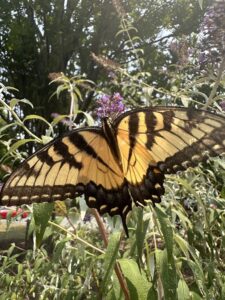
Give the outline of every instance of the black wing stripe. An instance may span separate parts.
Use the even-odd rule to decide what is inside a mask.
[[[139,119],[137,114],[134,114],[129,117],[129,122],[128,126],[129,130],[129,150],[128,161],[128,165],[129,165],[133,150],[135,146],[136,142],[136,135],[138,131]]]
[[[58,142],[54,144],[54,150],[56,153],[61,155],[64,161],[68,162],[70,165],[80,170],[83,166],[82,162],[78,162],[75,157],[75,156],[70,153],[69,152],[68,147],[69,146],[64,143],[60,141],[58,141]]]
[[[163,120],[164,130],[166,130],[170,131],[171,129],[171,124],[173,123],[173,119],[175,116],[173,111],[163,111],[165,112],[161,112],[162,116],[163,116]]]
[[[147,134],[147,138],[146,147],[150,150],[153,144],[155,139],[154,140],[154,135],[153,133],[155,129],[155,126],[157,122],[156,116],[154,115],[152,111],[147,111],[145,115],[145,122]]]
[[[87,142],[82,135],[81,135],[77,132],[76,134],[69,136],[70,142],[72,142],[76,147],[82,151],[86,152],[86,154],[87,154],[100,162],[112,172],[116,174],[114,170],[104,161],[101,158],[96,152]]]

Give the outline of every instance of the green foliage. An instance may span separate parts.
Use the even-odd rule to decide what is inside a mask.
[[[202,11],[197,0],[175,1],[151,1],[147,0],[135,1],[124,0],[121,5],[122,9],[116,9],[116,5],[111,1],[70,0],[66,1],[52,0],[47,2],[43,0],[35,0],[30,3],[23,0],[19,1],[1,2],[2,17],[0,21],[1,37],[1,53],[0,57],[1,71],[1,79],[4,84],[17,87],[19,99],[25,97],[31,100],[34,108],[25,105],[21,108],[24,115],[34,114],[42,116],[50,123],[52,113],[67,114],[70,106],[70,99],[61,86],[57,92],[61,91],[59,101],[48,101],[55,89],[53,85],[49,86],[52,74],[62,72],[72,77],[81,73],[96,83],[98,87],[102,88],[102,82],[108,81],[108,72],[102,72],[90,58],[92,52],[98,55],[103,54],[114,61],[121,63],[122,68],[127,71],[127,66],[134,78],[124,75],[122,79],[118,76],[115,80],[121,82],[116,87],[122,90],[127,101],[133,105],[141,104],[140,98],[143,93],[141,82],[146,82],[150,87],[171,89],[168,79],[168,66],[171,60],[168,50],[168,44],[171,38],[175,38],[190,34],[197,31],[208,1],[204,1]],[[83,101],[79,108],[84,111],[91,111],[95,103],[95,96],[91,91],[84,88],[80,91]],[[29,120],[29,126],[34,134],[38,136],[45,134],[46,127],[34,120]],[[166,68],[165,73],[161,68]],[[155,89],[154,95],[158,93]]]
[[[88,112],[95,106],[93,102],[94,86],[85,76],[76,75],[84,73],[97,83],[96,93],[122,91],[127,106],[155,104],[182,104],[186,106],[194,103],[211,105],[222,110],[216,102],[224,97],[224,73],[223,64],[217,69],[199,68],[197,57],[199,53],[195,36],[208,1],[150,1],[124,1],[125,8],[116,6],[117,1],[108,2],[96,1],[68,1],[65,9],[60,1],[49,1],[33,1],[32,7],[24,1],[5,2],[2,9],[4,13],[1,23],[3,30],[3,44],[1,60],[4,66],[2,77],[12,85],[19,87],[21,93],[33,101],[14,98],[15,90],[1,86],[0,95],[0,138],[1,168],[5,162],[11,167],[17,160],[21,161],[25,154],[21,149],[23,145],[26,153],[33,149],[28,148],[27,142],[45,143],[54,138],[64,120],[69,121],[69,129],[81,121],[76,115],[82,111],[88,123],[94,123]],[[34,205],[29,231],[32,238],[32,245],[29,250],[13,245],[7,250],[0,251],[0,299],[124,299],[124,294],[130,294],[130,299],[225,299],[225,293],[225,240],[224,236],[225,226],[225,158],[216,158],[204,165],[175,176],[168,176],[165,184],[166,192],[161,204],[155,207],[133,208],[128,224],[130,239],[117,232],[123,228],[116,218],[105,221],[109,235],[108,247],[103,244],[102,233],[88,209],[89,222],[82,220],[86,213],[82,199],[79,199],[82,218],[78,212],[79,205],[61,207],[61,212],[52,220],[53,204]],[[49,87],[47,77],[49,71],[66,72],[74,75],[68,78],[62,73],[51,73],[54,84],[58,84],[54,93]],[[168,44],[171,38],[181,43],[176,53],[170,51]],[[106,70],[106,75],[89,59],[90,51],[95,52],[94,61]],[[186,56],[189,45],[196,50],[194,56]],[[105,79],[110,70],[114,73],[107,85]],[[188,44],[183,43],[183,33],[188,37]],[[52,112],[57,114],[53,121],[49,118]],[[50,94],[58,98],[48,101]],[[126,13],[129,4],[131,13]],[[5,76],[12,69],[10,77]],[[40,32],[41,25],[44,33]]]
[[[53,203],[42,203],[40,204],[34,204],[33,209],[33,215],[35,226],[34,225],[35,231],[36,243],[38,247],[40,247],[43,237],[45,231],[49,220],[51,216],[53,211],[54,205]]]
[[[120,243],[120,233],[116,232],[117,233],[112,234],[110,238],[109,243],[107,247],[104,259],[104,264],[103,268],[104,270],[104,274],[102,282],[102,288],[103,294],[105,293],[106,295],[107,290],[106,288],[110,279],[118,254],[119,247]]]
[[[166,213],[158,206],[156,209],[156,217],[160,224],[160,227],[164,238],[165,244],[165,249],[162,251],[157,249],[155,254],[156,258],[156,264],[159,270],[160,277],[162,282],[164,293],[166,299],[176,299],[176,294],[177,282],[175,266],[173,248],[173,234],[172,225],[168,218]]]
[[[225,257],[223,233],[225,229],[225,215],[224,211],[225,199],[220,197],[220,192],[225,184],[225,161],[220,159],[213,159],[207,166],[187,171],[182,175],[168,177],[166,184],[166,193],[162,203],[156,209],[146,208],[143,213],[144,225],[140,242],[136,238],[136,228],[139,228],[140,208],[134,208],[132,215],[128,224],[129,228],[130,238],[121,240],[120,234],[111,227],[110,241],[105,253],[102,240],[96,230],[93,219],[85,225],[81,220],[73,221],[73,227],[61,217],[57,217],[55,223],[58,227],[51,225],[46,228],[47,215],[46,208],[41,205],[35,213],[35,227],[47,230],[43,238],[40,248],[22,251],[13,245],[8,251],[1,251],[0,272],[0,288],[2,299],[13,298],[14,294],[19,298],[60,299],[78,299],[79,297],[87,299],[100,298],[104,295],[108,299],[122,299],[122,293],[116,274],[113,270],[116,262],[120,266],[132,299],[156,299],[161,295],[165,295],[165,299],[223,299],[225,282],[224,271],[225,267],[223,262]],[[197,200],[201,197],[202,204]]]
[[[144,273],[141,272],[135,260],[129,259],[125,259],[123,258],[118,261],[121,267],[123,273],[126,279],[128,287],[130,294],[130,298],[131,300],[140,299],[149,299],[148,294],[151,288],[151,284],[147,279]]]

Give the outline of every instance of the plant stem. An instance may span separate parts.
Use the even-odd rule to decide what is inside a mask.
[[[157,216],[155,211],[153,207],[151,206],[152,215],[153,225],[154,223],[153,239],[154,243],[155,251],[156,252],[158,248],[157,245],[156,237],[155,232],[156,232],[155,229],[156,227],[161,235],[161,230],[159,228],[157,220]],[[163,291],[163,286],[160,273],[158,269],[156,267],[157,281],[157,287],[158,299],[161,300],[163,299],[164,289]],[[156,253],[155,256],[155,263],[157,267]]]
[[[97,210],[97,209],[92,208],[91,210],[97,222],[101,235],[103,239],[105,248],[107,248],[108,244],[108,238],[106,230],[102,220]]]
[[[214,101],[214,97],[216,94],[218,87],[220,83],[223,72],[225,68],[225,56],[222,61],[218,70],[218,72],[216,80],[209,96],[208,100],[204,106],[203,105],[203,109],[207,109],[213,102]]]
[[[42,140],[39,138],[28,129],[21,120],[15,112],[6,102],[1,99],[0,98],[0,103],[9,111],[17,122],[17,124],[23,128],[24,130],[25,131],[32,137],[37,141],[40,143],[42,143]]]
[[[125,300],[129,300],[131,299],[130,296],[126,281],[120,267],[119,263],[116,262],[114,269],[115,269],[115,272],[119,281],[121,288],[122,289],[124,294]]]
[[[71,82],[69,83],[70,89],[69,91],[71,99],[70,110],[70,116],[69,114],[70,124],[69,129],[71,130],[72,126],[71,124],[72,124],[74,112],[74,106],[75,102],[73,89],[73,85]]]
[[[89,247],[103,254],[105,253],[104,251],[96,247],[82,239],[77,236],[77,233],[76,235],[71,232],[67,230],[63,227],[53,222],[49,221],[48,222],[48,223],[67,233],[68,234],[69,234],[75,239]]]
[[[125,300],[130,300],[129,290],[128,289],[126,281],[121,270],[120,266],[118,262],[116,262],[115,265],[114,269],[120,284],[122,290],[124,294]],[[108,239],[107,232],[106,232],[104,224],[97,210],[97,209],[92,208],[93,215],[94,215],[99,227],[99,230],[102,236],[104,243],[104,245],[107,249],[108,243]]]
[[[129,31],[128,27],[127,29],[127,25],[124,18],[123,20],[122,18],[122,26],[123,30],[125,30],[127,34],[130,44],[134,54],[135,58],[138,63],[140,68],[141,68],[141,65],[139,57],[135,51],[134,53],[135,48],[131,37]]]

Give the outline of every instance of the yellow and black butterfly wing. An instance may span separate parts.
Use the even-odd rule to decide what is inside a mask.
[[[108,212],[111,216],[116,214],[121,215],[124,227],[127,234],[126,221],[126,215],[132,209],[130,194],[136,204],[145,204],[150,200],[154,202],[160,202],[161,196],[164,192],[163,183],[165,174],[174,173],[179,170],[183,170],[190,166],[194,166],[200,162],[206,160],[208,156],[214,156],[225,151],[225,118],[208,112],[192,110],[183,108],[165,107],[155,107],[153,108],[139,109],[125,113],[117,118],[112,125],[107,128],[109,135],[102,128],[94,127],[75,130],[67,135],[50,143],[30,157],[11,175],[3,187],[1,192],[0,205],[18,205],[26,203],[62,200],[75,197],[84,194],[88,206],[95,208],[102,214]]]
[[[122,170],[100,128],[91,128],[79,129],[72,132],[62,138],[55,140],[44,147],[29,158],[11,175],[1,191],[1,203],[4,205],[18,205],[26,203],[62,200],[75,197],[84,194],[86,202],[89,207],[97,208],[101,214],[107,212],[111,215],[121,215],[124,223],[127,213],[131,208],[131,201],[124,178]]]
[[[123,171],[127,181],[129,189],[136,204],[140,203],[145,204],[150,200],[154,202],[160,202],[161,195],[164,193],[163,183],[165,174],[174,173],[192,166],[196,166],[199,162],[204,161],[210,156],[214,156],[225,152],[225,118],[208,112],[190,109],[170,107],[156,107],[152,108],[140,109],[134,111],[125,113],[115,120],[116,136],[121,155]]]

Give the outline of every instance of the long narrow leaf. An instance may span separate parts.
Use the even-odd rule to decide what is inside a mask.
[[[165,299],[177,300],[177,285],[176,272],[175,268],[171,267],[171,266],[168,261],[168,253],[166,249],[162,250],[156,249],[155,253],[157,269],[160,275],[160,278],[162,282],[164,295]]]
[[[22,103],[28,104],[32,109],[33,107],[33,105],[29,100],[25,99],[17,99],[13,98],[12,100],[11,98],[10,105],[11,109],[13,109],[17,104]]]
[[[110,238],[106,252],[104,258],[104,270],[105,270],[103,279],[102,284],[102,291],[103,295],[107,293],[107,285],[110,277],[113,271],[116,260],[117,259],[120,242],[120,234],[121,233],[117,232],[113,234],[112,234]]]
[[[137,218],[138,220],[136,230],[136,243],[139,260],[141,263],[142,258],[143,248],[146,232],[149,224],[149,219],[147,220],[143,220],[143,213],[144,215],[143,209],[137,209]]]
[[[51,124],[43,117],[38,115],[32,114],[33,115],[28,115],[23,119],[23,123],[24,122],[28,120],[32,120],[35,119],[40,120],[47,124],[52,133],[53,133],[53,129]]]
[[[160,206],[157,206],[155,209],[160,226],[165,242],[166,248],[163,253],[162,256],[162,264],[158,258],[157,261],[158,265],[160,262],[160,267],[161,277],[164,289],[164,294],[167,296],[166,299],[176,299],[177,280],[175,262],[174,263],[173,248],[173,232],[172,225],[168,217]]]
[[[35,225],[35,229],[36,237],[37,247],[39,247],[43,238],[44,233],[48,224],[48,222],[52,214],[53,209],[54,207],[54,203],[41,203],[39,204],[34,204],[33,209],[33,214]]]
[[[149,292],[152,288],[152,284],[149,282],[147,280],[144,273],[140,273],[139,267],[135,261],[130,259],[120,259],[119,262],[120,265],[123,273],[126,279],[130,295],[130,300],[144,299],[142,300],[147,299],[151,300],[148,298]]]
[[[178,300],[189,300],[190,298],[190,291],[186,283],[183,279],[180,279],[178,285],[177,292],[178,296]]]
[[[16,124],[17,123],[13,123],[5,125],[0,128],[0,133],[1,133],[11,127],[15,126]]]
[[[36,140],[34,139],[24,139],[20,140],[16,142],[13,144],[12,145],[9,150],[8,153],[11,153],[18,149],[19,147],[29,142],[33,142]]]

